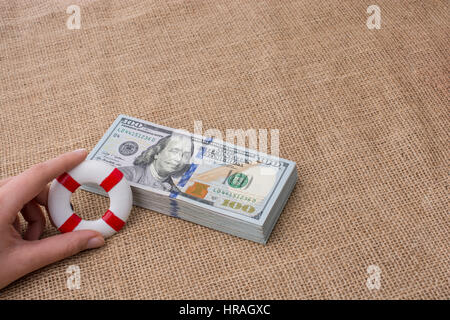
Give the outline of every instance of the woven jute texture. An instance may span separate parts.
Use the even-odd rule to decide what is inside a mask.
[[[298,182],[266,246],[134,206],[126,227],[99,249],[87,251],[29,274],[0,291],[0,299],[186,299],[190,298],[297,299],[365,299],[450,298],[449,211],[449,14],[448,1],[347,0],[253,1],[83,1],[3,0],[0,4],[0,178],[15,175],[34,164],[77,148],[92,149],[119,113],[123,113],[164,125],[193,131],[195,121],[202,121],[203,129],[280,129],[280,155],[298,163]],[[75,194],[72,202],[82,217],[99,217],[108,205],[108,199],[79,190]],[[81,30],[68,30],[66,8],[73,3],[81,8]],[[381,29],[367,29],[368,6],[375,3],[381,8]],[[81,267],[81,289],[69,290],[66,284],[70,264]],[[370,290],[366,284],[370,264],[381,269],[381,288]],[[49,224],[43,236],[52,236],[58,232]]]

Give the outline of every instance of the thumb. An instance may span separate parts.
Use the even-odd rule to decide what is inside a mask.
[[[105,242],[101,234],[95,231],[89,230],[82,230],[80,231],[75,231],[62,234],[35,241],[28,241],[19,246],[14,252],[15,260],[17,264],[17,270],[20,274],[17,278],[47,265],[76,254],[83,250],[97,248],[103,246]]]

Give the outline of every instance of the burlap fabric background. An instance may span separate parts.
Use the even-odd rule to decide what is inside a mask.
[[[11,1],[3,0],[0,5],[0,129],[1,145],[0,178],[17,174],[35,163],[83,146],[90,151],[120,112],[161,124],[193,131],[194,120],[203,120],[203,128],[280,129],[281,156],[298,162],[299,181],[266,246],[243,240],[217,231],[136,207],[123,231],[108,240],[105,247],[80,254],[33,273],[0,291],[0,299],[170,298],[356,298],[450,298],[449,271],[449,204],[448,200],[449,166],[449,1],[368,1],[364,0],[236,1]],[[96,217],[103,212],[109,200],[77,190],[73,204],[84,217]],[[375,2],[382,9],[382,30],[367,30],[367,7]],[[71,3],[81,6],[81,30],[66,29],[66,9]],[[377,265],[382,269],[380,291],[366,288],[368,265]],[[78,265],[81,269],[81,290],[67,290],[67,266]],[[57,233],[48,225],[44,237]]]

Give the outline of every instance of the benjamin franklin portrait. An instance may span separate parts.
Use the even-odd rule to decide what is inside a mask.
[[[134,161],[132,166],[128,166],[120,168],[127,180],[158,189],[171,192],[172,191],[178,192],[179,191],[172,179],[182,176],[190,167],[190,160],[193,154],[194,146],[190,136],[178,134],[174,133],[159,140],[157,144],[151,146],[140,154]]]

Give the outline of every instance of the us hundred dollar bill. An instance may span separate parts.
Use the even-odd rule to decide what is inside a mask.
[[[140,195],[150,192],[169,199],[174,199],[231,217],[253,223],[263,222],[276,203],[284,186],[295,167],[294,162],[233,145],[222,141],[217,141],[212,138],[195,135],[185,131],[166,127],[124,115],[120,115],[88,156],[88,159],[102,161],[120,169],[131,185],[134,193],[138,190]]]

